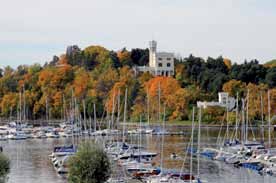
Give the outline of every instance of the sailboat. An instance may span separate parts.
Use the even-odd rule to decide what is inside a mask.
[[[192,159],[193,154],[191,154],[190,169],[190,173],[184,173],[182,172],[184,167],[185,162],[183,162],[183,166],[181,172],[175,172],[169,171],[167,172],[163,170],[163,150],[164,138],[164,134],[162,137],[162,141],[161,160],[161,171],[159,175],[154,176],[150,177],[147,179],[146,180],[147,183],[158,183],[162,182],[167,183],[202,183],[199,177],[200,173],[199,172],[199,166],[200,168],[199,159],[200,154],[201,153],[197,152],[198,162],[198,175],[197,179],[196,177],[192,175]],[[201,110],[200,108],[199,124],[198,143],[198,149],[200,149],[200,132],[201,114]],[[192,129],[191,144],[191,148],[193,145],[193,141],[194,121],[194,108],[193,111],[193,122]],[[163,128],[164,130],[165,124],[165,108],[164,111]]]

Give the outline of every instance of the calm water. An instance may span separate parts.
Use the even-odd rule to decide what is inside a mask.
[[[70,144],[70,139],[61,139],[31,139],[24,141],[14,141],[0,142],[0,145],[4,147],[4,152],[11,160],[11,172],[9,175],[9,179],[8,183],[66,183],[66,180],[58,176],[52,166],[48,157],[54,146],[59,145]],[[261,176],[254,172],[242,168],[238,169],[223,163],[201,159],[200,164],[200,168],[201,178],[208,181],[210,183],[276,183],[276,178],[268,176]],[[178,136],[165,136],[164,153],[164,167],[170,169],[180,169],[183,165],[183,160],[170,160],[170,154],[174,152],[184,159],[185,156],[184,151],[190,138],[189,129],[186,129],[186,135]],[[152,151],[160,152],[161,146],[161,137],[155,136],[145,136],[144,134],[142,141],[145,147]],[[216,141],[218,130],[211,130],[206,128],[202,130],[202,146],[212,146]],[[128,141],[134,143],[138,141],[138,136],[134,136],[128,137]],[[189,159],[187,159],[184,171],[189,172]],[[160,164],[160,160],[158,156],[155,161],[156,166]],[[196,174],[196,161],[194,161],[195,172]]]

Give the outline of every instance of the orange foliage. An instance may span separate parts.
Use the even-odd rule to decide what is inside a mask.
[[[1,100],[1,104],[2,114],[6,116],[8,116],[12,107],[13,111],[14,110],[17,108],[18,96],[18,94],[16,93],[9,93],[5,94]]]
[[[231,80],[227,82],[223,85],[223,90],[224,92],[228,92],[230,96],[236,96],[237,92],[239,95],[239,96],[243,95],[246,90],[246,84],[241,81],[233,80]]]
[[[76,76],[73,82],[74,93],[77,98],[84,98],[86,96],[87,92],[90,79],[90,78],[89,74],[85,71],[86,70],[80,69],[76,75]]]
[[[231,60],[226,58],[223,59],[225,60],[223,60],[225,65],[226,65],[228,69],[231,69],[232,65]]]
[[[149,94],[151,97],[155,97],[158,96],[159,87],[160,85],[161,98],[163,101],[166,97],[167,96],[173,94],[179,89],[180,89],[180,87],[178,83],[174,78],[170,77],[156,77],[150,80],[145,84],[145,88],[148,88]]]
[[[116,105],[118,94],[121,97],[124,92],[122,91],[125,91],[120,89],[125,86],[124,83],[120,82],[116,82],[118,83],[115,83],[111,91],[110,90],[109,98],[106,103],[106,107],[105,105],[107,111],[110,112],[112,112],[113,106],[113,102],[114,104],[114,108]]]
[[[60,56],[58,63],[60,65],[67,65],[68,64],[68,60],[66,56],[66,54],[65,56],[64,54]]]
[[[172,114],[171,119],[175,119],[177,117],[183,117],[186,113],[187,101],[187,93],[186,89],[181,88],[176,79],[169,77],[155,77],[147,82],[144,89],[146,92],[148,91],[150,98],[153,98],[153,100],[157,100],[159,89],[160,86],[160,98],[162,103],[166,105],[166,107],[167,107],[173,110]]]
[[[56,107],[61,107],[62,103],[62,99],[63,95],[62,92],[59,91],[54,94],[52,100],[53,98],[53,106]]]
[[[105,106],[107,111],[111,112],[112,110],[113,99],[115,95],[117,97],[120,90],[120,96],[124,96],[125,92],[125,89],[128,88],[128,93],[130,97],[130,94],[134,89],[135,84],[134,79],[134,75],[133,70],[132,70],[128,67],[122,67],[119,72],[120,74],[119,81],[116,82],[113,86],[109,93],[109,96],[107,101],[106,102]]]
[[[128,50],[123,49],[123,50],[117,52],[117,56],[118,56],[120,62],[123,63],[124,63],[131,60],[131,57],[130,52],[126,51]]]

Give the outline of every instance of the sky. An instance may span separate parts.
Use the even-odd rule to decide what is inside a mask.
[[[91,45],[101,45],[111,50],[118,50],[124,47],[129,48],[147,48],[149,40],[154,39],[158,41],[158,50],[173,52],[177,55],[185,57],[191,54],[205,58],[209,56],[214,57],[223,56],[229,58],[234,62],[241,63],[245,60],[257,59],[262,63],[276,58],[276,0],[270,0],[146,0],[23,0],[12,0],[6,1],[2,0],[0,8],[0,67],[9,65],[13,67],[23,64],[44,63],[56,55],[64,53],[68,45],[77,44],[81,49]]]

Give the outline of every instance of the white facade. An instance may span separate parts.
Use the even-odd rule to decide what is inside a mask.
[[[149,72],[156,76],[170,76],[174,75],[174,55],[173,53],[163,52],[157,52],[157,42],[153,40],[149,42],[149,66],[143,66],[137,67],[138,71],[143,72]]]
[[[197,106],[200,107],[205,108],[213,106],[226,107],[228,107],[229,112],[230,111],[234,109],[235,107],[236,102],[235,98],[228,96],[230,95],[226,92],[219,92],[218,95],[219,100],[218,102],[216,101],[206,102],[208,101],[199,101],[197,102]]]

